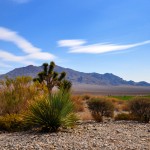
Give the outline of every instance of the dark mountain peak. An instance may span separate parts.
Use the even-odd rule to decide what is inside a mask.
[[[104,75],[104,76],[108,77],[112,77],[121,78],[111,73],[106,73],[102,75]]]
[[[112,76],[113,75],[114,77],[114,74],[110,73],[105,73],[104,75]]]
[[[150,84],[144,81],[140,81],[142,82],[138,82],[137,85],[140,86],[150,86]]]
[[[111,73],[100,74],[98,73],[92,72],[94,73],[86,73],[73,70],[69,68],[65,68],[58,66],[56,66],[55,69],[55,71],[60,72],[64,71],[67,73],[67,77],[66,78],[75,84],[77,83],[82,84],[102,85],[107,85],[118,86],[122,85],[133,86],[150,86],[150,84],[144,81],[139,82],[129,81],[124,80],[121,78]],[[11,78],[14,78],[18,76],[27,76],[36,77],[38,73],[42,71],[42,66],[37,67],[37,66],[30,65],[25,67],[19,68],[17,68],[3,75],[0,75],[0,79],[4,79],[5,76],[7,76]]]
[[[25,67],[28,68],[37,67],[33,65],[29,65]]]

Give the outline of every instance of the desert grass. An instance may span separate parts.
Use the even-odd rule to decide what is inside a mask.
[[[124,100],[123,98],[123,100],[119,97],[115,96],[117,97],[104,96],[98,95],[86,94],[82,94],[84,95],[73,95],[72,98],[73,102],[74,100],[77,115],[78,115],[81,120],[93,120],[93,118],[87,106],[87,101],[88,101],[93,98],[95,98],[104,99],[113,103],[115,110],[115,115],[117,115],[124,112],[124,113],[128,113],[129,109],[128,106],[128,101],[130,100]]]
[[[4,124],[0,124],[4,126],[2,127],[5,128],[9,130],[14,130],[18,128],[20,131],[20,128],[17,123],[20,123],[20,115],[23,113],[28,113],[28,109],[30,105],[31,105],[37,101],[41,100],[48,95],[48,91],[46,85],[43,85],[37,82],[33,83],[31,78],[29,77],[18,77],[15,79],[6,79],[5,82],[1,81],[0,84],[0,115],[1,119],[0,122],[3,123],[4,121],[2,120],[6,120]],[[78,117],[82,120],[85,121],[89,120],[93,120],[93,118],[88,108],[87,103],[90,100],[94,98],[103,99],[104,99],[113,103],[115,110],[115,114],[114,119],[122,120],[121,119],[125,120],[132,119],[129,117],[131,117],[129,113],[130,112],[128,103],[134,98],[137,97],[137,96],[112,96],[93,95],[89,93],[83,93],[80,95],[71,95],[71,100],[72,100],[75,107],[75,112]],[[145,97],[150,98],[150,95],[144,96],[146,95],[142,96],[138,96],[142,98]],[[55,90],[52,92],[57,93],[57,89],[55,92]],[[17,127],[12,126],[15,124]]]
[[[72,96],[71,99],[73,102],[75,106],[75,111],[78,112],[83,112],[85,107],[84,106],[84,99],[82,99],[82,96],[77,96],[79,95],[76,96]]]
[[[32,82],[32,78],[30,77],[18,77],[14,79],[12,79],[6,78],[6,80],[0,82],[1,87],[0,92],[0,115],[13,114],[17,114],[23,112],[21,111],[26,111],[30,102],[35,101],[44,95],[43,94],[43,93],[47,93],[45,88],[38,83],[30,83]]]

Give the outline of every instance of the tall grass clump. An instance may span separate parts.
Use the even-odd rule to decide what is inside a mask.
[[[47,131],[53,132],[58,130],[60,126],[61,127],[70,127],[74,126],[75,122],[76,122],[77,118],[74,112],[74,107],[73,103],[70,98],[70,94],[67,92],[63,93],[65,92],[59,91],[58,93],[52,94],[48,97],[43,98],[43,99],[31,104],[29,108],[29,112],[26,117],[26,123],[32,125],[33,127],[35,126],[41,128],[42,130]]]
[[[93,117],[96,121],[101,122],[103,121],[103,117],[113,117],[114,113],[114,107],[111,101],[106,100],[108,99],[103,98],[99,99],[101,98],[93,98],[87,102],[89,110],[90,110]]]
[[[138,97],[136,98],[135,98],[129,102],[129,108],[132,115],[136,117],[138,121],[148,123],[150,120],[150,98],[142,97]]]
[[[39,88],[42,89],[44,88],[39,86],[41,85],[38,83],[32,83],[32,78],[30,77],[26,77],[22,76],[24,77],[17,77],[14,79],[7,78],[4,80],[0,81],[0,115],[13,114],[17,114],[27,109],[27,106],[29,101],[34,101],[38,96],[39,98],[41,94],[41,90],[39,90]]]
[[[0,130],[3,131],[10,131],[8,132],[20,131],[25,130],[25,127],[23,118],[21,114],[6,114],[8,115],[0,116]]]

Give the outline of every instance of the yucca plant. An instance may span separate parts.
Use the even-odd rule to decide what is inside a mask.
[[[70,98],[70,94],[69,93],[65,93],[61,91],[57,92],[59,93],[52,94],[48,97],[43,98],[43,99],[36,102],[30,105],[28,114],[26,117],[26,123],[31,125],[40,127],[42,130],[54,132],[58,130],[59,127],[69,127],[74,126],[74,125],[77,120],[77,118],[75,114],[74,113],[74,105]]]

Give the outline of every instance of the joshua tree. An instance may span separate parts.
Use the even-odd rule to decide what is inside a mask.
[[[72,86],[72,83],[71,82],[67,80],[63,80],[58,86],[58,88],[64,92],[69,92]]]
[[[44,84],[45,82],[46,84],[49,92],[51,95],[52,90],[54,86],[60,86],[62,82],[66,75],[66,73],[65,72],[61,72],[60,74],[54,71],[55,63],[52,61],[50,64],[50,66],[48,63],[44,63],[43,66],[43,71],[38,74],[38,78],[34,78],[33,81],[39,81],[39,82]]]

